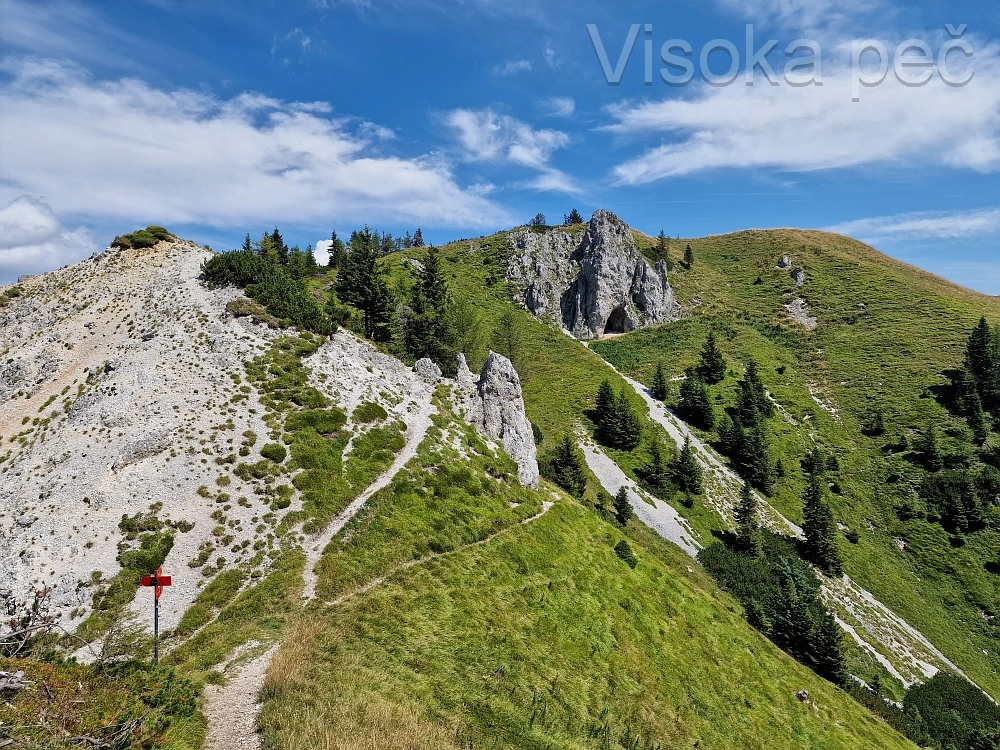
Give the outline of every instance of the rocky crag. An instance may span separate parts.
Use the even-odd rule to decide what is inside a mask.
[[[519,378],[510,360],[494,352],[490,352],[485,361],[478,380],[474,379],[463,354],[458,354],[458,370],[455,382],[456,400],[466,419],[490,439],[497,441],[518,465],[518,479],[524,487],[537,488],[539,476],[536,451],[531,424],[526,414]]]
[[[512,251],[507,270],[508,278],[522,287],[524,304],[533,314],[554,320],[575,337],[582,339],[595,339],[607,334],[622,333],[678,319],[679,311],[667,275],[666,265],[661,261],[652,266],[637,249],[631,228],[610,211],[598,210],[593,216],[582,235],[569,228],[556,228],[540,233],[532,229],[517,230],[507,235]]]

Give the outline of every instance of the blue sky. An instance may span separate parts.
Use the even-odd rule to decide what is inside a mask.
[[[278,225],[290,242],[304,245],[367,223],[397,235],[420,226],[427,240],[441,242],[520,224],[540,211],[556,222],[574,206],[586,216],[604,206],[645,232],[694,237],[754,227],[796,226],[844,231],[894,255],[986,293],[999,294],[1000,170],[1000,6],[994,3],[869,0],[706,0],[686,2],[513,2],[506,0],[289,0],[285,2],[154,0],[92,2],[0,0],[0,283],[77,260],[107,245],[114,235],[153,222],[219,250]],[[975,75],[966,86],[948,86],[934,67],[927,85],[904,86],[894,71],[897,44],[908,39],[925,40],[935,60],[950,37],[946,23],[971,47]],[[886,79],[852,101],[851,41],[881,40],[888,54]],[[820,45],[822,85],[791,86],[783,76],[789,42],[805,37]],[[700,53],[714,39],[728,40],[737,49],[741,64],[732,85],[712,86],[702,76]],[[669,86],[660,79],[660,46],[670,38],[688,41],[695,75],[687,86]],[[632,24],[643,24],[618,86],[608,84],[586,26],[593,23],[614,67]],[[777,75],[774,87],[757,66],[752,87],[745,82],[747,23],[754,26],[754,52],[771,39],[779,42],[766,59]],[[953,49],[944,75],[960,79],[970,61]],[[729,53],[717,50],[708,57],[710,76],[730,68]],[[645,40],[652,40],[652,86],[644,83]],[[877,60],[867,52],[861,73],[872,76]]]

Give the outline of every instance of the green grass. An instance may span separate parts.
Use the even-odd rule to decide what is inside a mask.
[[[734,601],[717,589],[683,554],[641,529],[633,530],[638,566],[633,570],[613,551],[622,534],[581,506],[565,499],[541,518],[488,542],[404,570],[377,587],[336,606],[317,611],[297,626],[269,672],[261,721],[270,747],[373,747],[554,748],[685,747],[738,748],[791,747],[812,748],[912,747],[843,693],[786,657],[744,622]],[[807,689],[816,707],[797,701],[794,692]]]
[[[451,551],[486,538],[541,511],[538,493],[525,490],[516,482],[516,465],[504,454],[495,457],[472,427],[457,421],[441,398],[436,401],[440,410],[420,447],[418,455],[394,480],[391,486],[376,494],[359,513],[331,543],[317,567],[319,578],[317,593],[320,601],[329,601],[400,566],[426,557]],[[462,457],[450,442],[457,436],[466,455]]]
[[[1000,301],[959,287],[888,258],[847,238],[820,233],[785,230],[770,232],[750,232],[690,241],[696,258],[693,268],[670,275],[679,301],[688,306],[690,316],[676,323],[593,344],[593,349],[624,372],[649,385],[656,362],[662,362],[669,375],[679,375],[693,362],[711,326],[732,368],[725,382],[711,391],[722,398],[717,410],[733,402],[735,382],[750,356],[761,362],[764,383],[798,426],[778,415],[770,422],[774,452],[789,472],[776,488],[771,503],[792,520],[800,522],[803,479],[797,463],[814,441],[839,456],[841,470],[832,476],[842,491],[829,497],[838,521],[859,534],[858,544],[841,543],[848,573],[923,633],[984,688],[1000,697],[1000,644],[992,616],[1000,612],[1000,579],[986,567],[996,560],[1000,536],[990,529],[967,537],[965,546],[955,547],[942,527],[917,518],[901,522],[895,509],[906,501],[923,473],[896,445],[912,440],[931,418],[942,428],[945,452],[959,452],[966,424],[948,414],[940,399],[946,371],[961,364],[967,333],[983,314],[992,320],[1000,319]],[[781,305],[801,295],[820,322],[813,333],[787,320]],[[806,270],[807,284],[793,290],[788,272],[774,268],[782,253]],[[862,434],[862,424],[875,406],[884,411],[886,435],[872,438]],[[817,405],[809,387],[838,411],[836,417]],[[701,531],[710,518],[693,519]],[[905,551],[897,549],[895,538],[905,541]]]

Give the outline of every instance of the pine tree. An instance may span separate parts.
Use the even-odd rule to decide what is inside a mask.
[[[714,332],[710,330],[708,336],[700,354],[700,359],[697,369],[701,378],[706,384],[713,385],[719,383],[724,379],[726,371],[726,361],[716,345]]]
[[[253,243],[251,237],[249,233],[247,233],[242,246],[241,250],[248,253],[253,252]]]
[[[702,490],[702,471],[697,461],[689,437],[686,438],[674,468],[674,478],[679,489],[688,494],[700,494]]]
[[[689,368],[686,372],[686,376],[679,389],[678,412],[682,419],[703,430],[709,430],[713,428],[715,423],[715,417],[707,388],[694,368]]]
[[[289,249],[285,243],[277,227],[276,226],[270,237],[273,249],[277,256],[278,262],[283,264],[287,263],[289,253]]]
[[[403,239],[402,244],[404,249],[408,249],[413,247],[413,238],[409,231],[407,231]]]
[[[613,424],[617,425],[618,433],[611,443],[612,446],[620,449],[630,451],[637,447],[641,439],[641,420],[633,408],[623,388],[616,396],[613,412],[615,417]]]
[[[973,394],[969,402],[967,420],[973,435],[973,442],[977,445],[981,446],[986,443],[989,436],[989,428],[986,416],[983,410],[981,401],[978,394]]]
[[[437,247],[430,247],[411,291],[409,307],[402,319],[403,341],[405,349],[416,359],[427,357],[448,367],[454,358],[449,342],[453,339],[452,332],[447,329],[449,300],[448,289],[441,270],[439,253]]]
[[[657,363],[652,382],[651,392],[654,397],[661,402],[665,401],[668,395],[668,383],[661,363]]]
[[[424,241],[422,235],[421,229],[417,228],[414,234],[413,239],[413,247],[418,248],[424,246]]]
[[[352,233],[351,248],[347,253],[337,278],[336,292],[340,300],[361,310],[364,316],[365,337],[380,341],[388,339],[394,301],[386,279],[386,274],[381,257],[379,237],[366,226],[362,231]]]
[[[738,383],[738,390],[735,408],[743,423],[748,427],[756,422],[760,418],[768,418],[773,416],[775,406],[769,398],[759,375],[759,367],[756,361],[752,359],[748,363],[744,377]]]
[[[940,450],[936,426],[932,420],[928,420],[926,428],[916,443],[916,452],[924,466],[928,471],[935,472],[942,471],[944,464],[943,457]]]
[[[545,476],[553,481],[571,495],[576,498],[582,498],[586,488],[586,477],[584,469],[584,460],[570,436],[565,434],[556,445],[552,452],[544,457],[541,463]]]
[[[780,594],[771,632],[777,645],[802,662],[809,652],[810,633],[812,629],[812,619],[807,603],[800,594],[791,575],[781,570]]]
[[[740,549],[751,556],[760,556],[762,552],[762,542],[760,529],[757,521],[758,505],[756,497],[748,482],[741,485],[740,502],[735,511],[735,517],[737,528],[737,539]]]
[[[622,526],[627,525],[628,521],[633,517],[634,512],[628,496],[628,489],[623,485],[618,491],[614,499],[614,513],[616,521]]]
[[[982,407],[982,402],[976,377],[973,373],[967,359],[960,371],[958,376],[954,383],[955,391],[955,406],[957,413],[963,416],[969,416],[973,397],[979,398],[980,408]]]
[[[660,441],[655,437],[651,440],[650,449],[650,461],[637,471],[645,484],[656,492],[660,492],[667,488],[671,475]]]
[[[595,422],[600,425],[611,413],[614,402],[614,392],[609,381],[605,379],[600,385],[596,396],[595,405]]]
[[[842,630],[830,612],[821,607],[815,607],[812,616],[812,627],[809,635],[810,657],[807,663],[818,675],[840,686],[846,685],[848,677],[843,649]]]
[[[836,538],[837,528],[832,513],[823,498],[823,487],[821,477],[814,474],[810,478],[803,496],[804,505],[803,512],[803,530],[805,541],[803,546],[804,556],[827,574],[833,576],[839,576],[844,572]]]
[[[656,260],[661,260],[665,262],[669,270],[670,269],[669,246],[669,240],[662,229],[657,236],[656,253]]]
[[[331,243],[328,252],[328,267],[338,269],[342,267],[346,254],[346,247],[344,243],[337,235],[336,231],[331,231]]]
[[[774,481],[773,468],[769,453],[769,441],[765,426],[762,422],[758,422],[746,431],[742,450],[737,460],[740,471],[746,481],[765,494],[770,494],[773,488]]]
[[[693,252],[690,244],[687,244],[684,254],[684,264],[685,268],[689,270],[692,268],[694,259]]]
[[[308,244],[305,256],[305,265],[306,275],[310,276],[315,275],[318,269],[318,266],[312,245]]]
[[[585,222],[582,217],[575,207],[574,207],[566,218],[564,223],[567,225],[581,224]]]

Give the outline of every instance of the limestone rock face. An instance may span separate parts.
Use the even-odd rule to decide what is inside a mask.
[[[678,311],[664,263],[650,264],[637,249],[630,228],[614,214],[601,209],[594,214],[581,238],[569,230],[560,228],[540,234],[525,229],[508,236],[514,252],[508,267],[508,277],[523,287],[525,306],[535,314],[552,318],[575,337],[585,339],[598,338],[606,333],[621,333],[677,319]]]
[[[430,359],[425,357],[416,361],[413,370],[426,381],[433,382],[437,380],[441,377],[442,373],[439,366]]]
[[[523,486],[537,489],[539,476],[536,450],[531,425],[526,415],[519,378],[511,362],[500,354],[490,352],[483,366],[478,381],[474,381],[463,354],[459,355],[456,388],[460,406],[466,419],[489,438],[500,443],[508,454],[518,464],[518,479]]]

